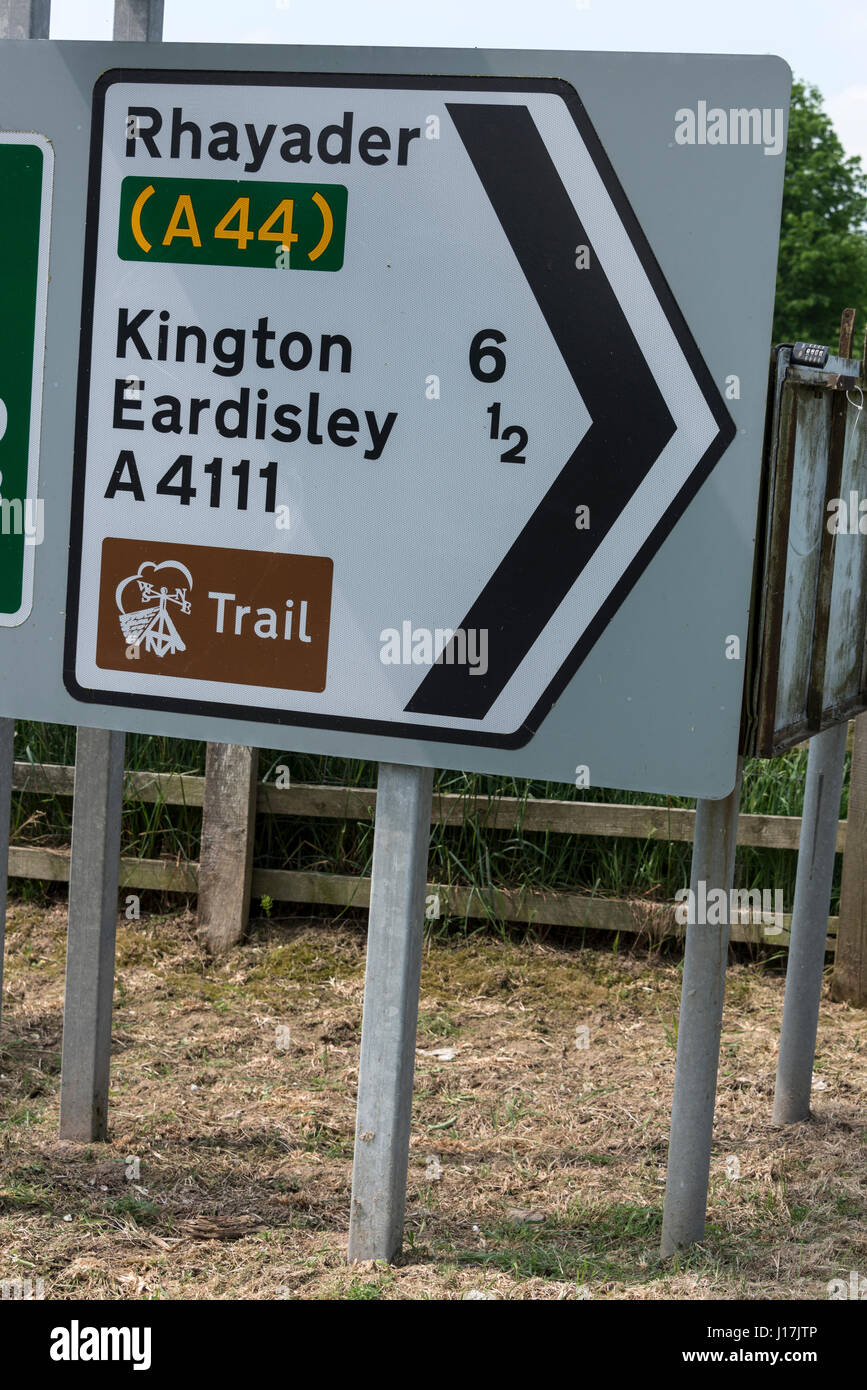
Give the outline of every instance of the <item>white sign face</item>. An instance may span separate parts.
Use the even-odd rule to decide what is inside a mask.
[[[65,681],[76,699],[503,747],[526,744],[732,439],[735,429],[572,86],[559,80],[333,76],[110,71],[97,84],[92,145]]]

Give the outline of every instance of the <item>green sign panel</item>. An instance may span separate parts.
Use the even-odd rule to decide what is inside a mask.
[[[48,268],[48,232],[53,155],[50,145],[41,135],[0,133],[0,186],[4,216],[0,220],[0,503],[0,626],[13,626],[24,621],[31,610],[34,551],[42,539],[42,506],[37,497],[37,480]]]
[[[217,266],[338,271],[343,265],[348,190],[343,185],[224,180],[126,177],[122,184],[117,253],[122,259]]]

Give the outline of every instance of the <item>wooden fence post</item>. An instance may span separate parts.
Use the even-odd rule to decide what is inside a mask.
[[[867,1005],[867,753],[867,713],[855,718],[847,820],[847,832],[842,866],[840,911],[831,988],[831,999],[863,1007]],[[861,362],[861,385],[867,388],[867,332],[865,332]]]
[[[2,997],[5,945],[5,934],[11,807],[11,796],[14,773],[14,720],[3,718],[0,722],[0,1021],[2,1021]]]
[[[831,990],[833,1000],[867,1007],[867,713],[856,718],[850,778],[846,843],[843,858],[840,907]]]
[[[252,875],[253,843],[257,790],[258,751],[246,746],[209,743],[207,747],[206,770],[199,871],[198,930],[214,953],[226,950],[242,938],[248,922]]]

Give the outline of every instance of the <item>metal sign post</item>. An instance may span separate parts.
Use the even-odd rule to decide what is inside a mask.
[[[125,737],[120,733],[79,728],[77,734],[68,915],[68,934],[62,1052],[59,1137],[80,1142],[105,1139],[107,1130],[108,1099],[120,840]]]
[[[0,38],[15,39],[49,39],[51,0],[2,0],[0,7]]]
[[[380,763],[375,827],[348,1255],[349,1260],[393,1260],[402,1242],[406,1188],[432,795],[432,770]]]
[[[809,1119],[812,1076],[827,939],[829,908],[835,859],[848,727],[845,721],[814,736],[809,749],[783,1008],[773,1112],[774,1121],[781,1125]]]
[[[113,40],[118,41],[128,40],[160,42],[163,35],[164,0],[114,0]]]
[[[692,901],[707,900],[713,890],[722,889],[725,899],[724,920],[715,925],[698,921],[687,926],[680,1016],[678,1026],[675,1077],[661,1244],[661,1256],[668,1257],[704,1236],[730,922],[728,905],[733,881],[742,772],[740,761],[735,786],[729,797],[718,800],[698,800],[691,877]]]
[[[62,1053],[60,1120],[60,1138],[84,1142],[106,1138],[107,1128],[116,927],[125,750],[125,735],[122,731],[79,728],[77,734],[69,894],[67,953]],[[162,32],[163,0],[115,0],[114,39],[159,40]]]

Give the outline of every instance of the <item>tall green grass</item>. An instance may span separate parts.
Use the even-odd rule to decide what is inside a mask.
[[[491,829],[484,824],[484,814],[471,813],[463,826],[433,826],[429,877],[444,884],[474,887],[482,897],[493,888],[567,890],[610,896],[668,900],[689,881],[691,845],[658,837],[646,840]],[[372,820],[339,821],[270,815],[256,819],[255,867],[368,875],[374,841]],[[151,858],[197,859],[201,820],[198,809],[132,800],[124,803],[122,853]],[[569,785],[441,771],[435,776],[435,789],[469,798],[509,796],[692,808],[691,800],[597,788],[578,790]],[[741,807],[746,812],[794,816],[801,815],[807,752],[801,748],[773,761],[747,761]],[[278,765],[289,766],[291,781],[374,788],[377,766],[366,762],[261,750],[259,777],[273,782]],[[62,845],[70,842],[71,798],[17,793],[13,799],[12,838],[20,843]],[[131,734],[127,735],[127,765],[130,769],[204,774],[205,743]],[[796,866],[796,853],[739,847],[735,881],[740,888],[782,888],[786,910],[791,910]],[[16,758],[39,763],[74,763],[75,731],[69,727],[20,722],[16,726]],[[839,908],[839,856],[831,912]],[[18,879],[13,885],[19,893],[40,891]],[[841,815],[846,816],[848,793],[848,758]]]

